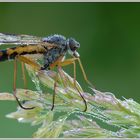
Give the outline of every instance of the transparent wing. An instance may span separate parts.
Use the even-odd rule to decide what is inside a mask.
[[[33,36],[29,35],[23,35],[9,34],[0,33],[0,45],[26,45],[33,44],[37,44],[41,42],[42,42],[42,38],[40,37]]]

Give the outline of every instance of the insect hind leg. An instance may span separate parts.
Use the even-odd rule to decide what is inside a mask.
[[[34,109],[36,107],[31,107],[27,108],[22,105],[16,95],[16,86],[17,72],[17,61],[15,57],[14,64],[14,79],[13,92],[14,90],[13,94],[18,104],[22,109],[29,110]]]
[[[22,73],[24,85],[24,89],[27,89],[27,82],[26,78],[25,71],[24,63],[22,61],[21,63],[22,69]]]

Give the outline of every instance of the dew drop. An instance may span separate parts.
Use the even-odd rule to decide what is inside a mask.
[[[18,121],[20,122],[25,119],[23,118],[18,118]]]

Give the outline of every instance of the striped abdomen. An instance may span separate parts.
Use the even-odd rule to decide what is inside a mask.
[[[0,61],[3,61],[11,59],[15,59],[16,56],[19,55],[34,54],[43,53],[47,50],[46,49],[40,46],[34,45],[31,45],[27,46],[17,46],[19,47],[8,48],[4,50],[0,50]]]

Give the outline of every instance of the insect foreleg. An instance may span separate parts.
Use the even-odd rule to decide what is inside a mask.
[[[91,87],[95,89],[95,87],[88,79],[82,64],[80,58],[77,58],[79,64],[82,72],[83,74],[83,76],[85,80]]]
[[[71,59],[67,59],[61,62],[61,61],[58,61],[57,65],[60,65],[60,66],[66,66],[71,64],[76,65],[76,64],[74,64],[76,60],[78,61],[79,64],[82,72],[83,76],[86,82],[91,86],[94,88],[95,88],[92,84],[88,79],[84,70],[83,66],[79,58],[71,58]],[[76,74],[74,74],[74,77],[76,77]],[[73,72],[76,73],[76,71]],[[74,67],[75,67],[75,66]],[[75,68],[74,68],[75,69]]]
[[[58,67],[62,66],[66,66],[72,64],[73,64],[74,68],[74,85],[77,90],[85,105],[85,107],[84,111],[88,110],[87,109],[87,103],[83,96],[79,90],[76,85],[76,65],[75,60],[77,60],[77,58],[71,58],[73,59],[68,59],[62,62],[59,61],[58,63]]]

